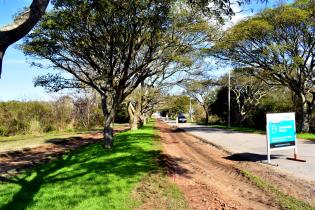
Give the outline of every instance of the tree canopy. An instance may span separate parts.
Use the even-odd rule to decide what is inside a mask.
[[[267,9],[255,16],[239,23],[226,32],[222,40],[218,41],[210,53],[221,58],[231,60],[236,66],[249,67],[247,73],[257,77],[269,84],[286,86],[300,98],[303,112],[303,121],[302,130],[307,133],[309,129],[309,115],[314,107],[315,97],[314,81],[315,53],[315,18],[314,13],[315,9],[315,5],[313,1],[299,0],[292,4],[284,5],[274,9]]]
[[[112,143],[112,130],[110,126],[118,106],[141,82],[154,75],[162,75],[165,69],[161,67],[176,63],[187,64],[188,55],[194,50],[194,46],[199,40],[194,35],[204,33],[204,26],[206,21],[194,14],[178,8],[182,5],[170,0],[146,1],[141,0],[131,1],[117,1],[111,0],[85,1],[55,0],[54,9],[46,15],[38,26],[25,40],[23,49],[26,54],[49,61],[47,66],[61,71],[70,73],[71,77],[60,74],[50,74],[37,78],[35,84],[45,87],[49,90],[56,91],[66,88],[93,88],[101,95],[103,110],[105,118],[104,133],[107,137],[106,146],[110,147]]]
[[[205,113],[205,123],[207,124],[209,120],[209,111],[210,105],[215,99],[216,95],[216,88],[217,82],[211,79],[203,79],[199,80],[192,80],[184,83],[182,86],[186,91],[187,96],[188,95],[199,103],[202,107]]]

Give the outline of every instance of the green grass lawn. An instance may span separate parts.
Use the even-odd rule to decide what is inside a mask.
[[[131,131],[120,133],[115,136],[114,148],[110,150],[104,150],[100,143],[90,145],[68,154],[52,162],[38,166],[27,172],[9,180],[0,183],[0,210],[13,209],[11,210],[30,209],[85,209],[132,209],[141,204],[130,196],[133,190],[148,173],[158,172],[160,170],[155,159],[160,153],[159,147],[155,146],[153,140],[155,136],[153,126],[154,125],[150,124],[137,131]]]
[[[313,133],[298,133],[297,136],[297,138],[311,140],[315,141],[315,134]]]
[[[266,132],[265,131],[252,128],[240,127],[233,126],[229,127],[224,125],[210,125],[208,126],[214,128],[225,129],[235,131],[246,132],[251,133],[266,134]],[[315,133],[297,133],[297,138],[302,139],[311,140],[315,141]]]
[[[226,129],[234,131],[239,131],[243,132],[254,133],[265,134],[265,131],[252,128],[239,127],[233,126],[229,127],[224,125],[208,125],[213,128]]]

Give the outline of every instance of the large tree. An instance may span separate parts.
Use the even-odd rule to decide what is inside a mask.
[[[103,113],[105,118],[104,127],[104,147],[111,147],[113,143],[113,131],[111,127],[117,108],[132,91],[142,82],[151,76],[164,73],[164,68],[153,68],[159,64],[164,64],[170,61],[177,62],[181,55],[191,52],[192,48],[189,43],[181,38],[182,33],[181,27],[183,22],[172,22],[177,10],[172,8],[174,1],[168,0],[160,0],[156,1],[144,0],[127,1],[123,0],[101,0],[87,1],[55,0],[54,9],[45,16],[40,24],[26,39],[23,48],[26,54],[49,61],[47,65],[62,72],[70,73],[71,77],[60,74],[53,75],[51,74],[37,78],[35,85],[43,86],[54,92],[65,88],[93,88],[101,95]],[[188,18],[180,21],[191,22],[192,26],[200,23]],[[200,33],[196,28],[193,33]]]
[[[216,94],[216,90],[217,82],[211,79],[202,79],[200,80],[193,80],[186,82],[183,83],[182,87],[186,90],[186,94],[188,95],[199,103],[202,107],[204,111],[205,115],[205,123],[208,124],[209,120],[210,104],[215,100]]]
[[[48,5],[49,1],[50,0],[33,0],[29,8],[28,8],[18,15],[12,23],[8,25],[1,28],[0,29],[0,76],[1,78],[2,68],[2,62],[5,52],[8,47],[22,38],[29,33],[36,24],[40,19],[44,13]]]
[[[301,102],[302,118],[302,132],[309,132],[310,118],[315,102],[315,87],[314,81],[315,73],[314,69],[315,65],[315,18],[314,13],[315,9],[315,5],[313,1],[301,0],[289,5],[284,5],[274,9],[268,9],[249,19],[242,21],[227,31],[223,39],[217,42],[212,52],[216,56],[233,61],[234,64],[244,67],[250,67],[248,73],[257,77],[269,84],[286,86],[298,96]]]
[[[261,80],[253,76],[242,73],[248,69],[235,69],[231,72],[230,83],[230,89],[233,93],[233,99],[236,103],[236,107],[232,107],[236,110],[235,123],[238,125],[242,125],[247,118],[248,114],[256,107],[259,105],[263,97],[264,97],[275,89]],[[220,84],[228,89],[228,75],[224,75],[221,79]]]
[[[2,62],[5,52],[8,47],[22,38],[29,33],[38,22],[43,15],[48,5],[49,0],[33,0],[29,8],[28,8],[21,13],[15,18],[14,22],[4,27],[0,28],[0,78],[2,71]],[[210,17],[214,17],[218,19],[222,20],[224,16],[230,16],[234,14],[231,5],[231,1],[227,0],[187,0],[187,3],[191,5],[197,12],[202,12]],[[238,4],[248,3],[251,0],[239,0]],[[263,2],[267,0],[261,0]]]

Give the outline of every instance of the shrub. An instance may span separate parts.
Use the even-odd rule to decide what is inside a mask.
[[[43,130],[39,121],[35,119],[33,119],[29,122],[29,126],[26,132],[27,133],[31,135],[39,135],[43,133]]]

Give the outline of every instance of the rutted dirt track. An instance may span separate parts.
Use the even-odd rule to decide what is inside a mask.
[[[184,193],[192,209],[281,209],[281,206],[268,194],[253,184],[239,172],[240,165],[244,166],[244,163],[240,163],[226,159],[227,155],[226,153],[183,132],[173,129],[164,123],[158,121],[157,126],[160,131],[160,135],[165,155],[170,159],[168,165],[171,177]],[[304,192],[305,186],[300,186],[298,181],[295,186],[289,179],[289,183],[281,183],[285,185],[290,185],[292,189],[296,187],[296,191],[292,192],[293,194],[303,198],[304,200],[313,196],[311,192],[304,194],[298,192]],[[252,169],[264,173],[268,168],[263,170],[257,169],[257,166],[252,166],[250,163],[245,164]],[[275,174],[276,178],[279,174]],[[272,177],[270,177],[272,183]]]

